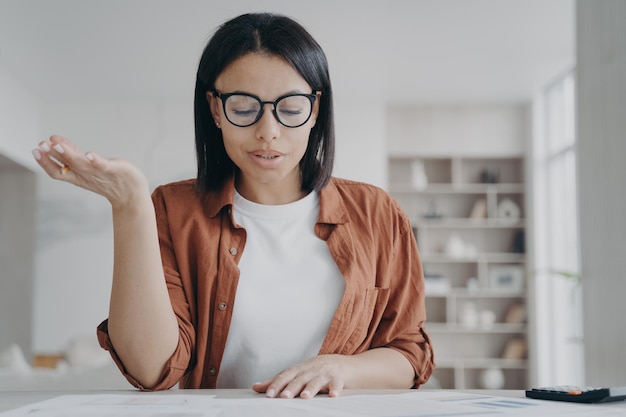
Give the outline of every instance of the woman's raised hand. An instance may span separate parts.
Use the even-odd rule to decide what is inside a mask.
[[[72,142],[62,136],[53,136],[39,144],[32,152],[39,164],[50,177],[78,186],[103,196],[110,201],[112,208],[114,259],[108,327],[111,342],[127,371],[145,387],[152,387],[158,382],[161,371],[176,348],[179,338],[178,324],[169,296],[161,261],[154,207],[151,198],[147,179],[140,170],[130,163],[120,159],[108,159],[90,152],[84,153]]]
[[[101,195],[108,199],[113,206],[120,208],[130,204],[137,198],[144,198],[149,189],[148,182],[145,176],[137,167],[122,159],[105,158],[91,152],[82,153],[75,144],[62,136],[54,135],[47,140],[40,142],[37,148],[32,151],[33,155],[39,164],[49,176],[55,179],[67,182]]]

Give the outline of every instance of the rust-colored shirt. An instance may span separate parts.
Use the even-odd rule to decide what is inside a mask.
[[[394,199],[377,187],[352,181],[333,178],[320,192],[320,211],[314,234],[327,243],[331,254],[345,280],[345,291],[320,349],[319,354],[354,354],[378,347],[392,348],[404,354],[415,370],[414,386],[418,387],[429,378],[435,367],[431,343],[422,326],[426,320],[423,271],[409,220]],[[246,231],[234,225],[231,209],[234,195],[234,181],[227,182],[221,191],[201,196],[195,191],[195,180],[187,180],[158,187],[153,194],[163,266],[172,305],[179,322],[180,335],[177,348],[165,365],[159,382],[153,387],[143,387],[125,370],[108,337],[106,319],[98,328],[98,336],[101,346],[110,351],[113,358],[131,384],[141,389],[167,389],[179,383],[179,388],[215,388],[228,333],[239,275],[238,262],[245,247]]]

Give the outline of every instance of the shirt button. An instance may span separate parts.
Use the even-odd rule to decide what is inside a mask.
[[[210,369],[209,367],[209,375],[214,376],[217,374],[217,369],[215,367],[211,367]]]
[[[237,250],[235,247],[231,247],[229,251],[232,256],[233,254],[233,256],[237,254],[238,251]]]
[[[218,309],[222,311],[226,310],[227,306],[228,305],[224,302],[220,302],[218,305]]]

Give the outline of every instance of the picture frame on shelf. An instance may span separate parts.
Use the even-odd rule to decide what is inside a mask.
[[[426,295],[444,295],[449,293],[451,289],[451,284],[449,278],[438,274],[434,274],[424,273],[424,287]]]
[[[487,202],[485,198],[478,198],[474,203],[469,218],[474,220],[487,219]]]
[[[491,289],[501,291],[505,290],[508,291],[518,291],[522,290],[524,286],[523,279],[523,269],[521,266],[513,265],[500,265],[498,266],[492,266],[489,271],[489,284]]]
[[[516,337],[508,340],[504,347],[502,354],[502,359],[509,360],[522,360],[527,358],[527,351],[528,349],[526,340],[522,338]]]
[[[513,302],[508,308],[505,314],[504,323],[518,325],[522,324],[526,322],[526,309],[523,303],[519,302]]]

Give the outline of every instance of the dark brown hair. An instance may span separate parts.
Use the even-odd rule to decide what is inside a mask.
[[[332,94],[332,90],[326,57],[321,47],[301,25],[288,17],[266,13],[254,13],[241,15],[221,25],[209,41],[201,57],[197,73],[194,105],[196,150],[198,167],[197,176],[197,186],[199,191],[206,192],[220,188],[226,179],[234,175],[236,167],[225,151],[221,130],[215,126],[206,96],[207,91],[213,91],[215,80],[229,64],[246,54],[256,52],[265,53],[285,59],[304,78],[314,91],[321,92],[318,117],[315,125],[311,131],[307,149],[300,163],[302,190],[307,192],[321,189],[328,181],[332,173],[335,145]]]

